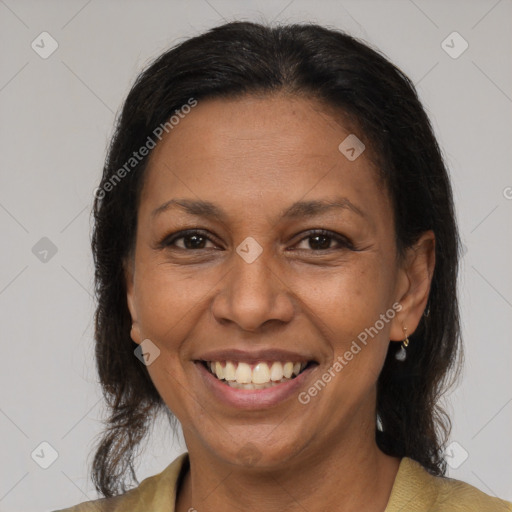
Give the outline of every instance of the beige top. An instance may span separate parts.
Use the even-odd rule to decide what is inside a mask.
[[[402,458],[389,501],[384,512],[512,512],[512,503],[491,497],[469,484],[449,478],[432,476],[418,463],[408,458]],[[56,512],[174,512],[178,479],[188,460],[188,453],[181,455],[160,473],[144,480],[135,488],[117,497],[86,502],[70,508]]]

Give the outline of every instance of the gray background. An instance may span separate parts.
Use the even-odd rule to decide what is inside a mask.
[[[92,355],[92,262],[89,245],[92,192],[97,185],[115,114],[141,67],[169,46],[229,19],[291,22],[314,21],[347,30],[381,49],[413,79],[431,118],[451,172],[465,250],[460,285],[466,353],[465,371],[459,387],[449,397],[448,406],[453,418],[450,476],[470,483],[492,495],[512,499],[512,389],[510,376],[512,313],[511,227],[512,201],[512,127],[510,121],[512,102],[512,1],[315,1],[308,0],[250,1],[201,0],[187,1],[48,1],[0,0],[1,73],[0,78],[0,223],[2,238],[0,257],[0,303],[2,348],[0,416],[1,446],[0,511],[37,511],[54,509],[96,497],[86,473],[89,455],[104,412]],[[137,470],[140,479],[162,470],[184,447],[164,425],[157,427]],[[49,32],[60,46],[45,60],[30,47],[43,30]],[[458,59],[447,54],[440,43],[456,30],[470,46]],[[46,440],[59,454],[49,469],[42,469],[31,456],[41,464],[51,462],[51,449],[38,446]],[[43,254],[48,240],[33,248],[43,236],[51,240],[58,252]],[[462,48],[462,39],[447,39],[454,53]]]

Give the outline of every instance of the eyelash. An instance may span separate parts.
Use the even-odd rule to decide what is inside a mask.
[[[343,249],[356,250],[350,240],[343,236],[331,231],[320,229],[313,229],[308,232],[308,234],[299,240],[296,245],[303,241],[316,236],[323,236],[331,239],[337,242],[339,245],[338,249]],[[209,241],[215,243],[204,231],[196,229],[191,229],[177,232],[170,235],[166,235],[158,245],[159,248],[167,248],[172,247],[175,243],[178,240],[196,235],[200,236]],[[332,251],[338,248],[332,248],[325,249],[308,249],[314,252]],[[205,249],[191,249],[174,246],[174,248],[185,251],[199,251]],[[300,249],[298,251],[309,250],[307,249]]]

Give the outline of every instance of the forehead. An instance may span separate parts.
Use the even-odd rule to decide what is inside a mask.
[[[149,207],[157,207],[175,197],[186,197],[230,205],[234,210],[255,211],[272,208],[274,204],[281,212],[283,205],[301,199],[309,200],[342,195],[348,197],[354,204],[371,202],[376,209],[389,209],[387,195],[378,179],[367,150],[355,159],[350,159],[338,147],[349,137],[365,138],[363,133],[353,133],[354,129],[337,113],[331,112],[323,105],[313,100],[283,95],[276,95],[271,97],[248,96],[237,99],[217,99],[201,101],[165,136],[152,152],[146,173],[141,205],[149,213]]]

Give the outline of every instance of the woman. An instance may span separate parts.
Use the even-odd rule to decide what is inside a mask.
[[[285,510],[396,511],[512,510],[512,504],[486,495],[468,484],[445,478],[444,448],[450,421],[436,403],[460,361],[458,309],[456,291],[459,242],[448,175],[428,119],[409,80],[380,54],[346,34],[314,25],[270,27],[249,23],[229,23],[189,40],[166,52],[141,74],[126,100],[96,196],[93,244],[97,283],[96,354],[100,378],[110,409],[110,421],[94,458],[93,475],[96,487],[106,498],[67,509],[71,511],[184,511]],[[188,451],[160,473],[127,492],[127,476],[133,476],[134,453],[159,410],[180,421]]]

